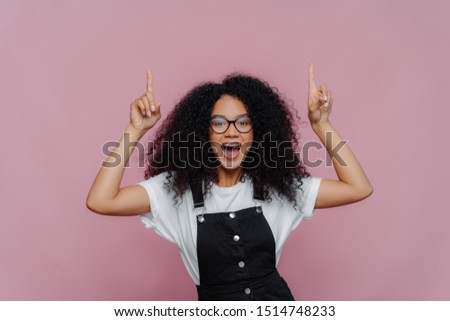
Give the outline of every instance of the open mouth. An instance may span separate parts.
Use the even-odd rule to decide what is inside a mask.
[[[224,143],[226,144],[222,144],[222,147],[224,158],[229,159],[231,160],[236,158],[240,153],[241,148],[241,144],[239,143]]]

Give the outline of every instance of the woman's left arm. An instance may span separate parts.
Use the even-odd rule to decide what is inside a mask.
[[[312,63],[309,68],[309,86],[308,115],[313,129],[324,145],[331,158],[339,180],[322,179],[314,208],[325,208],[343,205],[359,201],[371,195],[374,190],[358,161],[346,142],[342,138],[332,125],[328,119],[332,106],[333,101],[331,93],[325,85],[320,85],[318,89],[315,83]]]

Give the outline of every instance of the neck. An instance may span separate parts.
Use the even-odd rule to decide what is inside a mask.
[[[218,180],[219,181],[215,182],[218,186],[223,187],[230,187],[237,184],[240,180],[243,175],[243,171],[242,168],[238,168],[233,170],[228,170],[221,167],[217,169],[218,173]]]

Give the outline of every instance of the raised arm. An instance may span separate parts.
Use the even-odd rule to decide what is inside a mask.
[[[141,214],[149,211],[150,205],[146,192],[144,188],[136,185],[120,188],[125,166],[136,145],[132,143],[137,143],[147,131],[153,127],[161,117],[160,108],[160,104],[156,104],[153,95],[153,78],[151,72],[147,70],[147,89],[145,94],[133,101],[130,107],[130,121],[120,139],[118,144],[103,163],[93,183],[87,196],[86,203],[87,207],[92,211],[99,214],[110,215],[122,215],[124,216]],[[128,143],[128,147],[124,144],[125,138]],[[126,147],[129,151],[124,151]]]
[[[315,208],[323,208],[343,205],[359,201],[371,195],[373,191],[373,189],[361,166],[348,145],[342,138],[330,122],[328,118],[331,111],[333,101],[331,91],[323,84],[317,88],[314,77],[313,65],[311,64],[309,68],[309,84],[308,115],[313,129],[326,148],[331,158],[339,180],[322,179],[316,201]]]

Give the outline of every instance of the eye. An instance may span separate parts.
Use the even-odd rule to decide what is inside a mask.
[[[246,118],[238,120],[238,125],[241,126],[247,126],[251,124],[251,122],[249,118]]]
[[[215,119],[211,121],[211,125],[214,126],[219,126],[217,127],[225,126],[225,121],[220,119]]]

